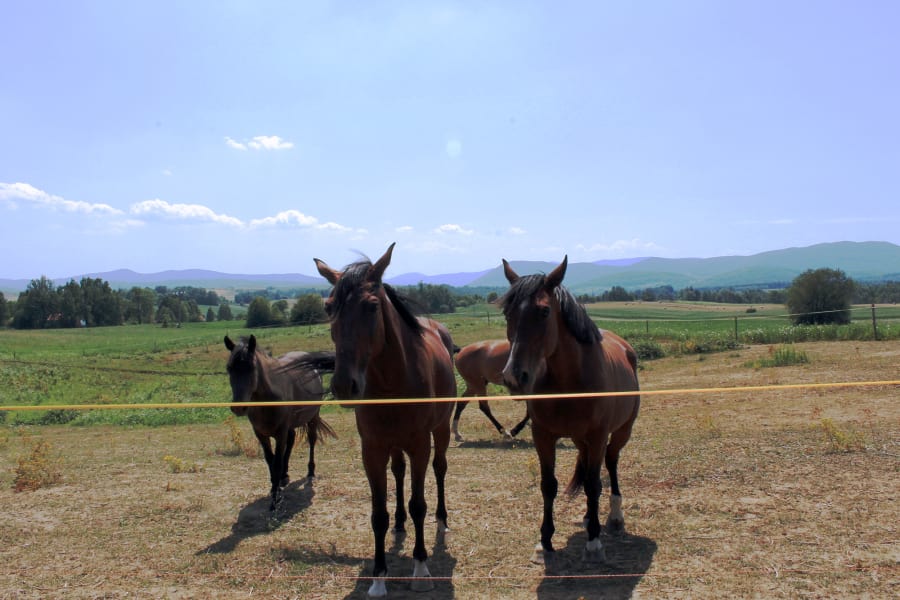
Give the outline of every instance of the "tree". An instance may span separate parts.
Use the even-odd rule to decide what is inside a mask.
[[[205,318],[206,322],[214,322],[216,318],[216,316],[215,312],[211,306],[207,309],[207,310]]]
[[[217,317],[218,321],[230,321],[234,318],[229,304],[224,303],[219,306]]]
[[[272,319],[270,302],[262,296],[257,296],[251,301],[247,311],[246,327],[249,328],[265,326],[270,324]]]
[[[125,296],[126,301],[125,306],[125,318],[129,321],[139,324],[152,323],[154,316],[156,301],[156,293],[152,290],[148,288],[133,287]]]
[[[32,280],[17,301],[15,313],[13,320],[13,327],[20,329],[34,329],[47,327],[58,314],[59,310],[59,297],[51,280],[43,276],[38,280]]]
[[[6,327],[9,316],[9,304],[6,299],[4,294],[0,291],[0,328]]]
[[[290,316],[290,322],[297,324],[304,324],[321,323],[327,321],[327,316],[325,312],[321,296],[317,294],[306,294],[298,296],[295,303],[291,309]]]
[[[788,291],[786,304],[795,324],[849,323],[850,318],[849,310],[854,289],[854,282],[841,270],[825,268],[806,271],[794,279]]]

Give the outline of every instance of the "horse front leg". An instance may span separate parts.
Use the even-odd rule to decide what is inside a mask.
[[[276,455],[272,449],[269,437],[255,432],[255,434],[262,448],[265,460],[269,471],[271,488],[270,493],[271,502],[270,507],[270,511],[275,511],[277,502],[280,478],[281,476],[278,464],[276,466]],[[276,452],[278,449],[278,443],[276,440]]]
[[[600,537],[601,528],[599,520],[599,498],[602,486],[600,478],[600,459],[602,455],[595,452],[586,457],[584,489],[586,497],[587,510],[585,517],[588,539],[581,559],[586,562],[605,562],[605,556]]]
[[[509,432],[512,438],[516,437],[526,425],[530,419],[530,416],[526,413],[525,417]]]
[[[434,585],[426,563],[428,556],[424,541],[424,522],[427,511],[424,489],[425,478],[431,450],[431,436],[426,433],[415,440],[414,445],[410,450],[411,482],[411,495],[409,503],[409,512],[414,524],[415,536],[415,542],[413,552],[414,564],[413,579],[411,583],[411,590],[419,592],[432,590]],[[447,442],[449,445],[449,432],[447,432]]]
[[[555,531],[553,515],[553,504],[558,491],[558,482],[555,476],[555,446],[557,438],[537,426],[533,426],[533,438],[540,465],[540,472],[541,480],[540,484],[543,502],[543,517],[540,530],[541,534],[540,542],[535,548],[531,561],[537,564],[546,564],[552,560],[554,549],[552,543],[552,537]]]
[[[511,439],[512,436],[493,415],[490,408],[487,400],[479,400],[479,408],[484,415],[488,418],[500,434],[506,439]]]
[[[279,482],[281,488],[288,485],[290,481],[289,474],[289,461],[295,444],[296,434],[296,430],[290,426],[287,430],[284,451],[281,460],[281,478]]]
[[[385,539],[389,524],[389,514],[386,507],[387,499],[387,477],[386,472],[389,453],[383,448],[363,440],[362,447],[363,464],[370,487],[371,503],[371,525],[374,537],[374,551],[373,580],[367,594],[372,597],[384,597],[387,593],[385,579],[387,572],[385,553]]]
[[[455,411],[452,422],[451,429],[455,441],[460,442],[464,441],[463,436],[459,433],[458,426],[461,414],[467,405],[468,401],[461,400],[456,402],[455,407]],[[464,396],[468,393],[467,391]]]
[[[398,449],[394,449],[391,453],[391,470],[394,477],[396,494],[395,523],[394,528],[395,536],[402,537],[405,533],[405,523],[407,519],[407,514],[404,502],[404,482],[406,470],[406,461],[402,450]]]

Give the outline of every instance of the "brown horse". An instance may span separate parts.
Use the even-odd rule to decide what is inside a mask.
[[[505,385],[502,372],[508,358],[510,345],[508,341],[504,340],[490,340],[475,342],[464,347],[457,353],[455,361],[457,370],[466,382],[466,389],[462,396],[466,397],[487,396],[487,383]],[[504,438],[511,439],[516,436],[527,423],[529,419],[527,414],[511,431],[507,431],[492,414],[487,400],[479,400],[479,408]],[[458,425],[461,414],[470,401],[457,401],[451,429],[456,441],[463,441],[463,436],[459,433]]]
[[[338,272],[316,258],[317,271],[334,286],[324,306],[330,320],[335,352],[332,391],[338,400],[455,397],[457,392],[452,359],[453,346],[447,329],[432,320],[415,316],[406,301],[389,285],[382,282],[383,273],[391,261],[393,245],[374,264],[365,258]],[[452,403],[373,404],[356,405],[356,423],[361,439],[363,465],[370,485],[372,509],[371,521],[375,540],[373,582],[369,591],[370,596],[386,596],[385,538],[389,524],[389,516],[386,506],[387,491],[386,470],[389,459],[396,483],[395,533],[403,534],[406,515],[403,505],[403,479],[406,468],[404,453],[409,457],[411,476],[409,510],[415,529],[413,588],[418,591],[434,588],[425,562],[428,556],[424,542],[424,521],[427,509],[424,486],[433,437],[434,451],[433,468],[437,485],[437,517],[439,534],[446,530],[447,516],[444,494],[444,483],[447,467],[446,452],[449,445]]]
[[[600,470],[603,459],[610,475],[611,493],[607,529],[613,531],[625,528],[617,470],[620,451],[628,442],[640,404],[636,352],[621,338],[607,331],[601,332],[568,290],[561,285],[568,263],[565,259],[547,275],[519,276],[504,259],[504,273],[511,287],[499,301],[507,321],[507,336],[511,343],[510,357],[504,369],[504,379],[514,393],[544,394],[634,391],[633,395],[606,397],[527,400],[534,441],[540,464],[543,517],[540,540],[532,560],[539,563],[549,561],[553,555],[552,536],[554,532],[553,504],[558,488],[555,472],[555,446],[560,437],[569,437],[578,449],[576,467],[566,492],[573,494],[583,487],[587,498],[585,521],[588,539],[583,556],[585,560],[603,560],[598,509],[601,487]]]
[[[225,346],[230,352],[227,367],[233,398],[232,412],[238,416],[247,416],[260,443],[269,469],[271,484],[271,511],[275,511],[282,498],[281,489],[289,483],[288,466],[298,427],[306,434],[309,446],[309,458],[307,476],[311,481],[315,476],[314,446],[320,434],[336,437],[334,431],[319,415],[320,406],[241,406],[245,402],[288,401],[293,400],[320,400],[324,394],[320,375],[313,369],[286,371],[285,367],[307,354],[302,352],[290,352],[276,359],[261,351],[254,335],[235,343],[226,335],[224,339]],[[275,438],[275,450],[271,445],[270,438]]]

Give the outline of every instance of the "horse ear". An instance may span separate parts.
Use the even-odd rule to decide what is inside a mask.
[[[380,282],[387,267],[390,263],[393,249],[396,243],[397,242],[391,244],[383,256],[376,261],[370,268],[367,274],[367,279],[370,281],[378,281]]]
[[[551,290],[561,285],[567,269],[567,254],[560,265],[558,266],[546,276],[545,283],[545,289]]]
[[[257,341],[254,335],[251,334],[249,338],[247,346],[250,353],[254,353],[256,349]]]
[[[228,335],[225,335],[224,340],[225,347],[230,351],[234,351],[235,345]]]
[[[318,271],[327,281],[333,285],[335,285],[340,278],[341,274],[340,272],[330,268],[324,261],[314,258],[315,263]]]
[[[502,259],[502,261],[506,278],[510,284],[514,284],[520,277],[512,268],[510,264],[505,260],[507,259]]]

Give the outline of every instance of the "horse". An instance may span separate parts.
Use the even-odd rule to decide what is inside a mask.
[[[554,473],[556,440],[566,436],[572,440],[578,451],[574,472],[566,492],[572,496],[582,487],[588,500],[584,521],[588,539],[582,558],[587,562],[603,561],[605,557],[600,538],[598,507],[601,490],[600,467],[604,459],[610,478],[610,512],[605,526],[611,533],[625,530],[617,471],[620,452],[630,438],[640,403],[636,352],[626,341],[611,332],[599,330],[572,294],[562,284],[568,263],[566,258],[548,274],[519,276],[504,258],[503,270],[510,287],[499,300],[507,325],[507,337],[511,345],[509,357],[502,373],[506,384],[515,394],[554,394],[604,392],[635,392],[619,396],[527,400],[528,413],[532,420],[532,434],[540,465],[543,518],[540,530],[541,536],[531,560],[536,563],[551,563],[554,550],[551,539],[554,533],[553,504],[559,487]]]
[[[453,343],[446,327],[428,318],[416,316],[410,304],[389,285],[381,280],[390,262],[395,243],[375,263],[363,258],[339,271],[331,268],[322,260],[314,259],[318,271],[333,287],[325,304],[335,348],[331,390],[338,400],[456,397],[457,393],[453,362]],[[424,543],[424,521],[427,509],[424,492],[424,484],[433,438],[434,450],[433,469],[437,485],[437,517],[439,537],[448,529],[444,482],[447,469],[446,451],[449,445],[452,402],[424,402],[407,404],[360,403],[355,408],[356,424],[361,440],[363,466],[370,486],[372,511],[371,520],[375,543],[373,578],[368,594],[373,597],[386,596],[385,538],[388,528],[386,468],[389,460],[396,484],[395,535],[403,536],[406,512],[403,506],[403,481],[406,469],[404,452],[409,458],[411,476],[409,510],[415,528],[414,563],[412,589],[423,592],[434,588],[426,563],[428,555]]]
[[[504,340],[490,340],[475,342],[460,349],[455,358],[456,368],[466,383],[466,389],[462,397],[487,396],[487,383],[504,385],[502,371],[508,359],[510,345],[508,341]],[[527,414],[511,431],[507,431],[492,414],[487,400],[479,400],[479,408],[505,439],[513,439],[530,420]],[[463,441],[463,436],[459,433],[458,425],[461,414],[470,401],[457,401],[451,429],[456,441]]]
[[[289,483],[288,466],[298,427],[305,434],[309,445],[309,456],[307,477],[311,482],[315,477],[315,446],[320,434],[336,438],[335,431],[319,416],[320,406],[241,406],[245,402],[285,401],[296,400],[321,400],[324,392],[320,374],[311,369],[287,371],[286,366],[305,356],[305,352],[290,352],[275,359],[259,349],[255,336],[235,342],[226,335],[224,339],[225,346],[230,352],[227,365],[233,400],[231,411],[237,416],[247,416],[262,448],[269,471],[271,484],[271,498],[270,511],[274,512],[282,499],[281,489]],[[275,438],[274,452],[269,438]]]

